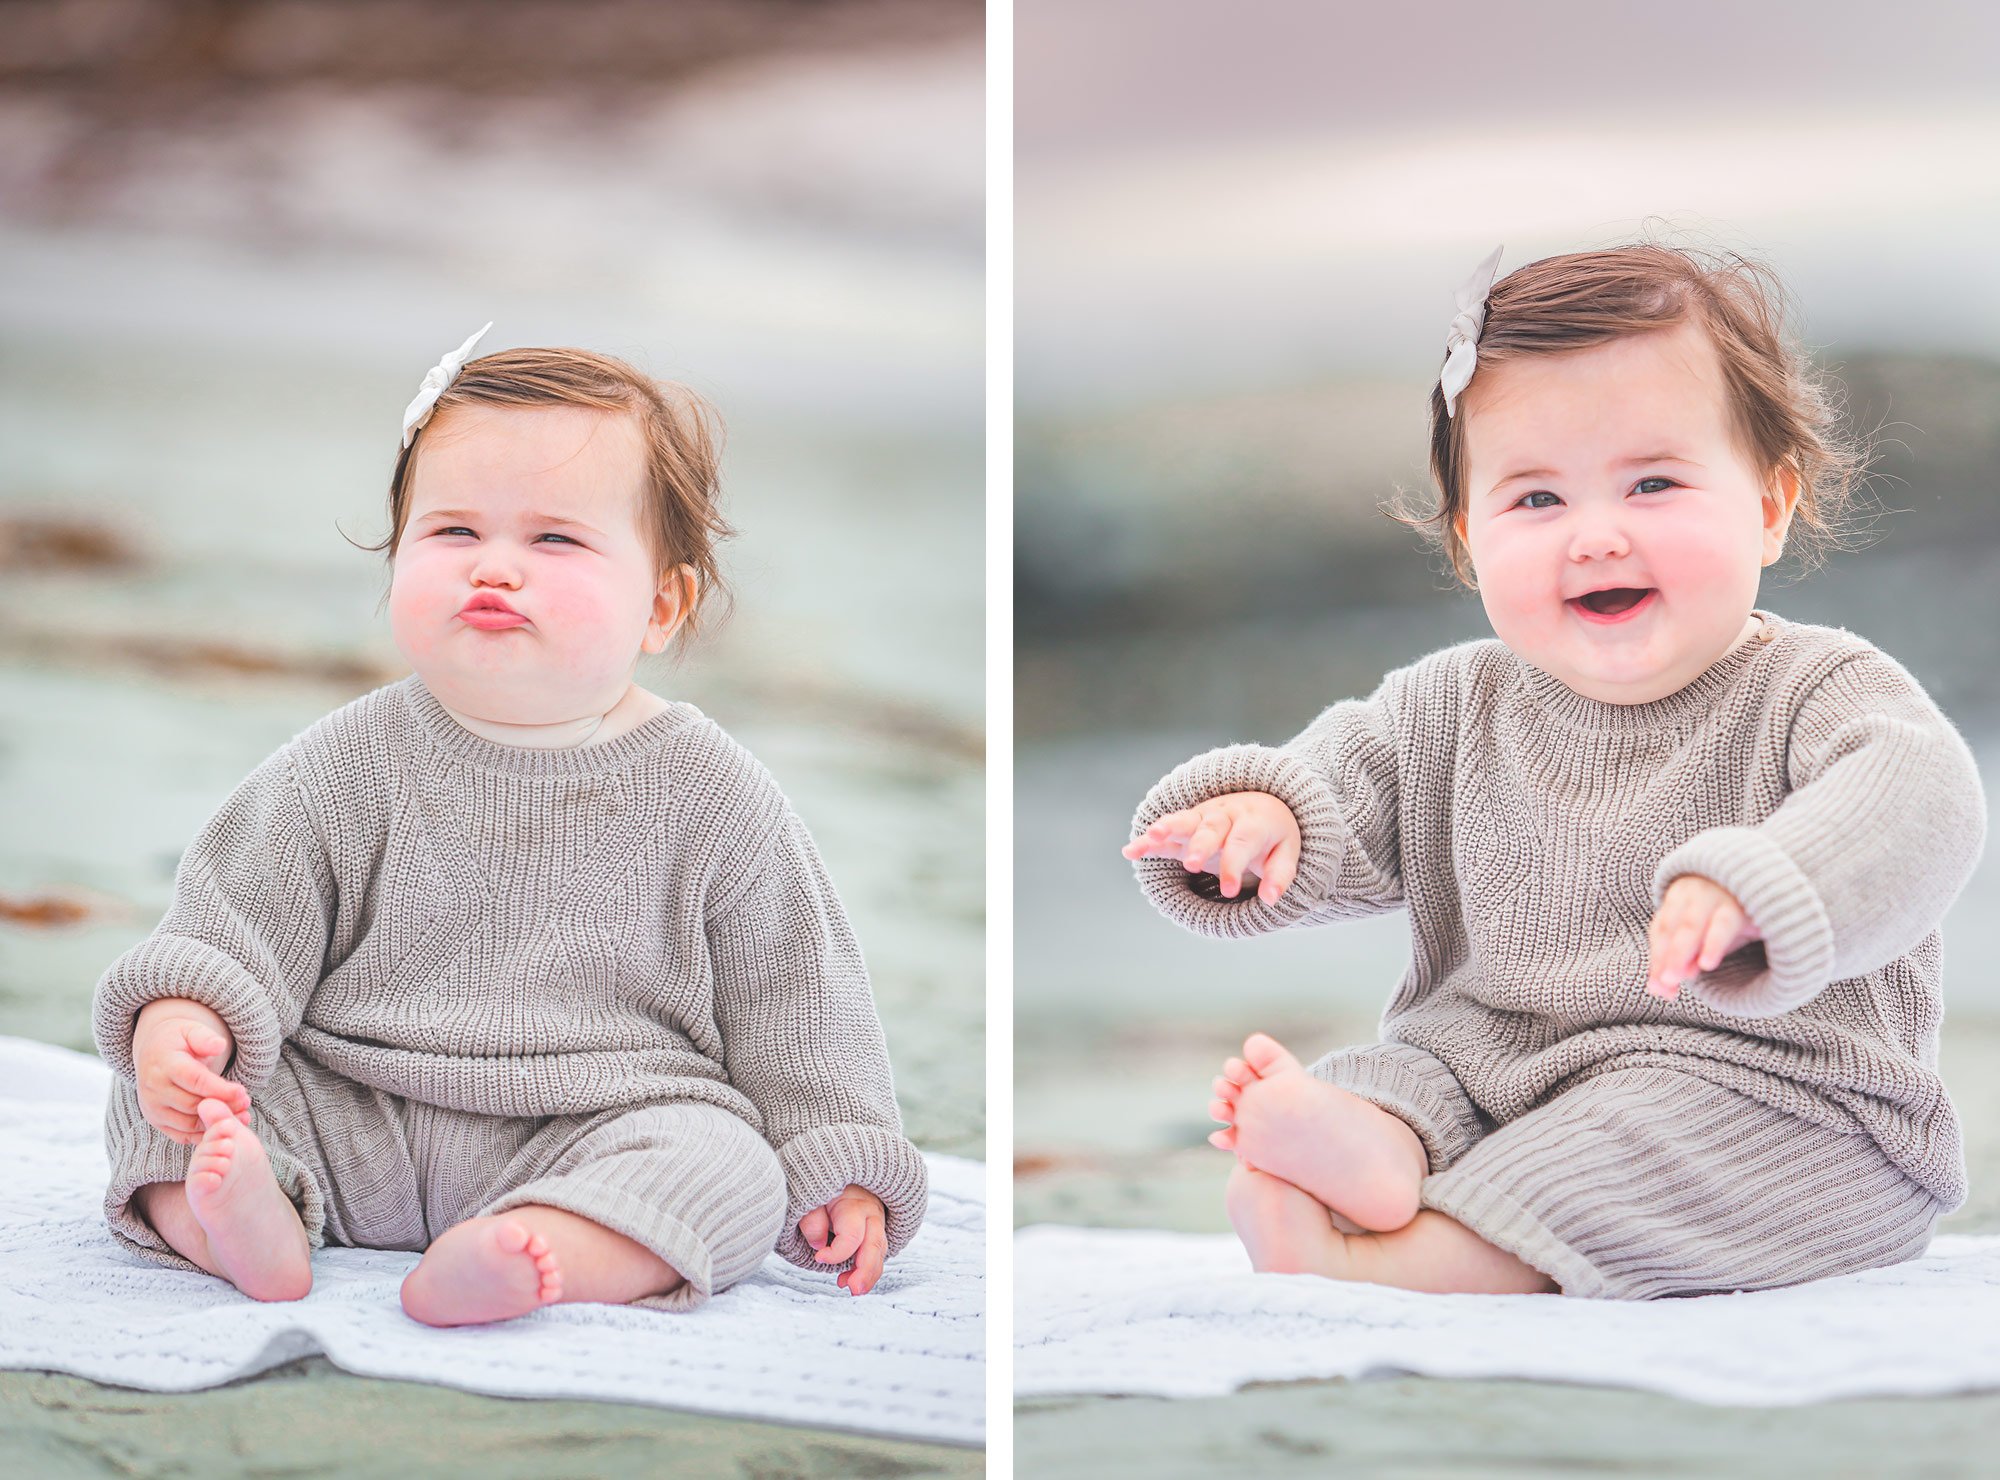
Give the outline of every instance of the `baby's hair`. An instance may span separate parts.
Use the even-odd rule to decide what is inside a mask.
[[[1738,438],[1764,477],[1786,465],[1796,470],[1801,488],[1791,524],[1802,545],[1804,570],[1812,569],[1823,547],[1841,548],[1840,515],[1864,484],[1870,449],[1842,426],[1838,387],[1786,333],[1787,301],[1781,282],[1768,266],[1732,252],[1703,252],[1677,246],[1645,243],[1545,258],[1520,267],[1497,281],[1488,299],[1473,381],[1509,360],[1589,348],[1625,336],[1668,330],[1692,319],[1700,324],[1716,349]],[[1430,468],[1441,506],[1431,512],[1386,512],[1442,549],[1461,585],[1477,591],[1469,553],[1455,527],[1467,506],[1464,396],[1455,417],[1446,414],[1442,388],[1432,385]]]
[[[412,468],[429,432],[456,407],[474,404],[528,408],[575,406],[635,416],[647,448],[647,476],[638,523],[654,565],[656,588],[680,564],[693,568],[697,598],[676,633],[676,645],[683,648],[695,633],[697,614],[708,610],[713,597],[729,598],[720,572],[716,546],[735,532],[719,512],[719,456],[722,438],[720,418],[707,402],[683,384],[653,379],[621,359],[576,348],[515,348],[472,359],[439,398],[430,421],[398,455],[388,492],[391,535],[383,542],[362,548],[395,556],[409,514]]]

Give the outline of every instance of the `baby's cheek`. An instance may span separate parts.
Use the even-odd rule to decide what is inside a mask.
[[[540,593],[539,608],[543,624],[552,631],[601,641],[617,620],[616,606],[611,593],[586,580],[572,579],[546,583]]]
[[[1487,545],[1477,571],[1482,598],[1497,632],[1527,633],[1548,626],[1560,605],[1561,562],[1558,552],[1540,550],[1531,541],[1498,539]]]
[[[431,573],[423,569],[420,562],[399,562],[393,580],[388,607],[392,637],[400,651],[413,662],[432,653],[441,641],[441,626],[447,597]]]

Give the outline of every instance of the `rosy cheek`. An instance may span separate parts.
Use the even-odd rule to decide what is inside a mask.
[[[1546,541],[1536,539],[1534,531],[1492,524],[1483,529],[1474,546],[1476,573],[1489,603],[1510,610],[1532,611],[1543,598],[1545,589],[1560,576],[1558,564]]]

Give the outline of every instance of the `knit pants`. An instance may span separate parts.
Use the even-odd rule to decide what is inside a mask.
[[[667,1310],[689,1310],[754,1272],[774,1248],[786,1214],[786,1186],[776,1153],[743,1118],[710,1104],[674,1103],[541,1118],[484,1116],[400,1098],[335,1074],[285,1043],[271,1081],[253,1097],[249,1124],[267,1153],[278,1184],[295,1206],[314,1250],[328,1245],[418,1251],[458,1222],[533,1203],[562,1208],[638,1241],[685,1278],[674,1290],[631,1303]],[[171,1249],[129,1203],[135,1189],[150,1182],[184,1182],[194,1147],[178,1144],[142,1118],[134,1082],[117,1075],[107,1107],[106,1144],[111,1173],[104,1205],[109,1226],[119,1241],[152,1262],[195,1271],[199,1267]]]
[[[1312,1073],[1408,1121],[1430,1153],[1431,1171],[1420,1186],[1420,1204],[1450,1217],[1551,1278],[1568,1295],[1629,1299],[1776,1287],[1897,1263],[1923,1254],[1945,1207],[1906,1176],[1866,1134],[1821,1126],[1679,1069],[1651,1066],[1611,1069],[1576,1083],[1511,1121],[1493,1127],[1442,1062],[1409,1044],[1387,1043],[1339,1051],[1313,1064]]]

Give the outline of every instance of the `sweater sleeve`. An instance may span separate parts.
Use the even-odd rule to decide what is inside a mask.
[[[798,1220],[852,1183],[874,1192],[886,1209],[885,1248],[893,1258],[923,1222],[929,1181],[922,1153],[903,1135],[885,1040],[857,943],[805,825],[788,809],[752,868],[755,873],[745,888],[707,928],[716,1006],[729,1079],[755,1103],[786,1177],[789,1208],[776,1250],[795,1265],[824,1271],[848,1267],[818,1262],[798,1229]]]
[[[318,833],[301,796],[289,747],[260,763],[209,819],[179,860],[171,905],[153,932],[114,961],[97,984],[93,1000],[93,1028],[98,1051],[116,1073],[134,1076],[133,1036],[138,1010],[157,998],[187,998],[204,1004],[221,1016],[234,1041],[234,1053],[224,1072],[254,1092],[268,1083],[282,1043],[299,1025],[306,1001],[320,980],[336,901],[336,883]]]
[[[1246,887],[1235,899],[1221,897],[1215,875],[1190,873],[1177,859],[1139,859],[1133,865],[1143,892],[1168,919],[1200,934],[1241,938],[1298,924],[1314,924],[1384,912],[1405,904],[1399,845],[1399,787],[1393,702],[1405,669],[1389,675],[1369,698],[1342,701],[1327,708],[1305,731],[1280,748],[1249,744],[1230,745],[1198,755],[1167,774],[1148,792],[1132,822],[1133,839],[1160,817],[1230,792],[1261,791],[1274,795],[1291,810],[1301,829],[1301,854],[1295,881],[1277,901],[1267,905]]]
[[[1660,861],[1652,885],[1656,909],[1674,877],[1696,873],[1735,895],[1763,938],[1720,964],[1689,987],[1719,1010],[1743,1017],[1773,1017],[1806,1003],[1831,982],[1866,975],[1914,949],[1932,931],[1968,881],[1985,843],[1986,805],[1973,757],[1964,740],[1905,669],[1881,653],[1867,652],[1842,661],[1804,697],[1794,717],[1787,751],[1788,795],[1772,814],[1756,826],[1720,827],[1698,834]]]

